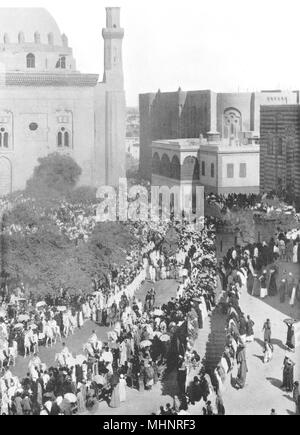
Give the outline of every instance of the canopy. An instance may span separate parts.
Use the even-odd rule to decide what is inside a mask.
[[[67,310],[68,309],[64,306],[58,306],[57,309],[58,311],[63,312]]]
[[[100,375],[96,375],[93,379],[94,382],[99,385],[105,385],[106,382],[104,377]]]
[[[159,316],[163,316],[164,314],[163,310],[159,309],[155,309],[153,313],[153,315],[159,317]]]
[[[70,393],[68,393],[64,395],[64,399],[69,401],[71,403],[75,403],[77,402],[77,398],[74,394]]]
[[[30,316],[26,314],[22,314],[24,315],[20,315],[18,318],[19,323],[20,322],[24,322],[25,320],[25,322],[29,320],[30,318]]]
[[[152,345],[152,342],[149,340],[145,340],[140,343],[140,347],[143,348],[148,347]]]

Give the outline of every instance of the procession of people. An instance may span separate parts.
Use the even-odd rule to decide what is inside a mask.
[[[172,253],[164,251],[162,234],[167,234],[170,224],[160,225],[159,231],[145,232],[146,238],[141,258],[132,254],[127,266],[119,270],[112,268],[111,274],[106,283],[93,281],[93,292],[71,296],[62,289],[56,296],[48,295],[43,302],[26,299],[22,284],[11,292],[6,288],[2,288],[1,323],[1,343],[2,361],[1,394],[2,414],[37,413],[57,413],[82,412],[95,406],[99,400],[104,400],[112,407],[118,407],[126,398],[126,387],[150,391],[164,370],[169,370],[180,356],[191,368],[199,357],[193,349],[193,343],[208,314],[214,306],[216,282],[213,233],[207,228],[199,232],[179,222],[176,226],[178,241],[177,249]],[[180,280],[180,292],[166,304],[160,307],[155,305],[155,292],[152,287],[148,292],[143,303],[134,296],[143,282],[171,278]],[[111,327],[106,341],[102,341],[93,333],[87,343],[83,343],[83,355],[73,355],[62,342],[71,334],[76,333],[76,328],[81,328],[86,320],[91,320],[100,325]],[[56,357],[52,367],[48,367],[38,358],[39,346],[53,346],[58,341],[63,348]],[[12,375],[14,363],[21,353],[25,357],[31,355],[27,378],[23,381]],[[197,326],[195,322],[194,304],[197,310]],[[68,399],[74,399],[70,406],[65,406]],[[14,349],[14,360],[9,359]],[[133,264],[134,258],[140,259]]]
[[[111,264],[105,279],[96,277],[92,280],[90,289],[84,289],[76,294],[71,294],[64,288],[42,297],[28,290],[22,282],[12,289],[7,282],[1,288],[0,327],[0,371],[1,415],[70,415],[76,413],[96,412],[99,402],[106,402],[108,407],[117,408],[127,401],[129,389],[150,393],[156,384],[164,382],[171,372],[176,374],[176,395],[173,403],[156,411],[162,415],[188,415],[191,406],[202,406],[202,415],[225,415],[224,390],[228,378],[233,389],[241,390],[247,387],[248,362],[247,347],[253,342],[259,327],[239,301],[244,292],[261,299],[278,297],[281,304],[288,302],[292,308],[300,302],[300,283],[287,266],[299,262],[300,233],[297,229],[287,232],[279,230],[270,241],[241,247],[233,246],[219,265],[216,260],[214,218],[208,218],[202,230],[184,222],[134,223],[131,229],[139,234],[140,244],[127,253],[126,265]],[[214,310],[219,310],[226,318],[225,347],[218,364],[211,369],[204,364],[205,350],[195,348],[198,334]],[[299,386],[294,378],[295,319],[288,317],[283,325],[287,331],[286,356],[284,360],[282,389],[293,396],[298,411],[299,407]],[[76,355],[65,345],[69,336],[77,333],[87,321],[109,329],[105,338],[98,336],[95,328],[82,346],[82,352]],[[262,327],[264,365],[272,361],[274,351],[272,331],[272,319],[266,319]],[[75,225],[71,232],[62,224],[62,229],[77,243],[78,239],[87,236],[95,224],[92,220],[83,218],[75,221],[71,218]],[[174,296],[165,304],[158,304],[155,283],[171,279],[174,286]],[[40,360],[40,348],[53,346],[60,349],[50,365]],[[21,380],[14,374],[17,358],[29,360],[27,376]],[[149,284],[143,301],[138,298],[137,293],[145,282]],[[56,216],[57,221],[63,222],[67,207],[64,213]],[[249,207],[255,207],[254,197],[249,197]],[[234,202],[240,204],[243,199],[235,197]],[[232,196],[228,206],[232,207]]]

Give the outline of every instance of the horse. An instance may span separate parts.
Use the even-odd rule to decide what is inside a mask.
[[[46,322],[43,329],[43,334],[44,332],[46,340],[45,342],[45,346],[48,347],[49,343],[51,348],[54,343],[54,335],[52,327],[50,324],[50,322]]]
[[[71,335],[73,335],[77,326],[77,318],[76,313],[74,317],[70,311],[69,313],[69,319],[70,329]]]
[[[24,335],[24,358],[25,358],[31,354],[31,349],[32,343],[31,338],[32,340],[32,331],[26,331]]]
[[[55,355],[55,361],[58,365],[60,368],[66,367],[70,368],[75,366],[76,364],[76,360],[71,356],[73,355],[66,355],[62,353],[59,353]]]
[[[48,323],[52,330],[54,338],[54,343],[56,343],[58,338],[60,339],[60,342],[62,342],[62,340],[60,328],[57,324],[56,320],[50,320]]]
[[[64,337],[68,337],[70,330],[70,322],[69,313],[64,313],[63,316],[63,333]]]

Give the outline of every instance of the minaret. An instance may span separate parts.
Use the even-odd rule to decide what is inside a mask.
[[[106,10],[106,27],[102,31],[102,35],[104,39],[104,76],[103,81],[115,88],[123,89],[124,85],[122,51],[122,45],[124,34],[124,29],[120,27],[120,7],[108,7]]]
[[[104,60],[104,75],[103,79],[106,89],[106,114],[105,129],[106,133],[105,154],[105,175],[106,185],[115,186],[119,186],[119,179],[126,176],[125,162],[126,162],[125,140],[126,130],[126,108],[122,56],[122,43],[124,35],[124,31],[120,26],[120,7],[110,7],[106,9],[106,28],[103,29],[102,33],[104,40],[104,47],[105,51]]]

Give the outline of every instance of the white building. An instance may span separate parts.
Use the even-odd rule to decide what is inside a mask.
[[[0,86],[0,195],[6,194],[18,189],[23,189],[32,174],[38,158],[54,152],[70,154],[77,162],[82,169],[80,184],[96,186],[103,184],[117,185],[119,177],[125,175],[125,96],[123,82],[122,51],[123,30],[120,26],[120,8],[106,8],[106,26],[103,30],[105,56],[103,81],[99,82],[99,74],[82,74],[76,68],[76,62],[66,36],[61,33],[54,19],[44,8],[0,8],[0,63],[1,67]]]
[[[199,154],[200,176],[200,183],[204,186],[207,193],[225,194],[226,195],[231,193],[258,194],[260,189],[260,146],[254,142],[246,145],[240,145],[236,144],[230,145],[221,140],[219,134],[208,134],[207,140],[200,140]]]
[[[259,193],[259,185],[260,149],[259,145],[255,143],[255,138],[249,138],[247,144],[241,145],[245,142],[244,137],[239,144],[235,142],[230,145],[226,142],[221,141],[219,133],[208,132],[207,139],[179,139],[154,141],[152,144],[152,185],[165,186],[179,186],[186,189],[190,188],[195,195],[196,186],[204,186],[205,192],[217,194],[244,193]]]

